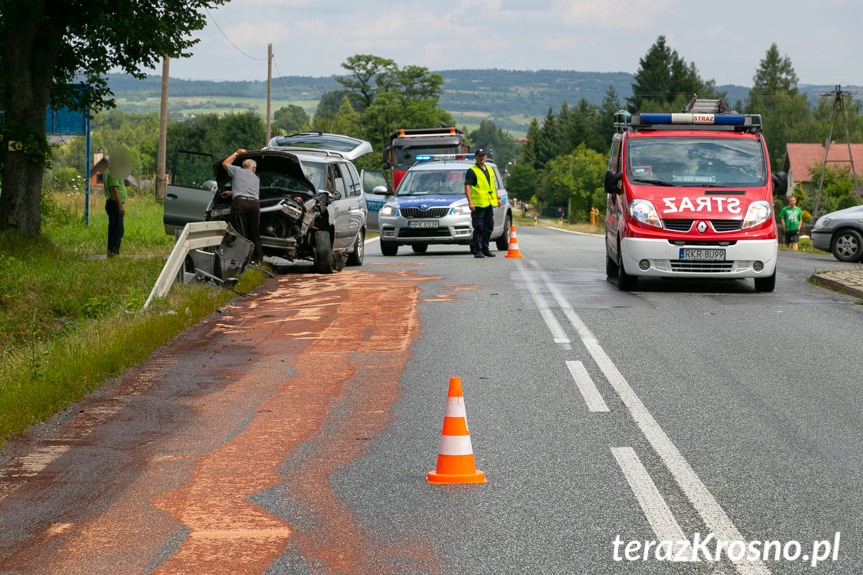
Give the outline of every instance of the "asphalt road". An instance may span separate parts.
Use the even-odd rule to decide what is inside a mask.
[[[182,337],[175,345],[5,450],[0,468],[0,573],[317,573],[604,574],[863,573],[863,433],[859,343],[863,312],[855,299],[806,283],[812,272],[843,267],[833,258],[781,252],[776,292],[756,294],[751,280],[713,283],[642,280],[634,293],[623,293],[605,277],[603,239],[539,228],[517,230],[522,259],[473,259],[465,247],[433,247],[421,257],[402,247],[398,256],[385,259],[372,241],[363,267],[324,277],[292,268],[254,298],[241,301]],[[425,474],[435,468],[449,378],[461,377],[475,461],[488,480],[483,485],[429,486]],[[667,561],[668,554],[691,558],[692,550],[663,540],[701,543],[696,561]],[[717,539],[730,542],[716,560]]]

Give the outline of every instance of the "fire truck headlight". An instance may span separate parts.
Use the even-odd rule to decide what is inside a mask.
[[[768,220],[771,217],[772,209],[769,203],[765,201],[757,201],[750,204],[744,219],[743,228],[750,228],[761,224]]]
[[[651,226],[662,227],[662,223],[652,203],[646,200],[640,199],[636,199],[630,203],[629,208],[631,216],[640,222]]]

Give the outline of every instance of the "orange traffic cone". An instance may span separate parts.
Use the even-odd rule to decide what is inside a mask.
[[[517,239],[516,232],[514,225],[511,228],[508,252],[505,257],[508,258],[522,258],[522,257],[519,251]]]
[[[436,470],[428,473],[427,480],[429,484],[465,484],[486,483],[484,472],[476,470],[469,432],[466,421],[466,413],[460,378],[451,376]]]

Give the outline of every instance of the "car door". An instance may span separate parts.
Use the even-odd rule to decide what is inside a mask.
[[[501,177],[497,166],[493,167],[495,182],[495,187],[499,201],[499,205],[493,209],[494,221],[493,236],[497,237],[503,232],[505,217],[508,210],[508,194],[503,186]]]
[[[361,178],[363,193],[367,211],[366,222],[368,231],[379,232],[379,214],[380,210],[387,201],[387,196],[391,195],[388,186],[384,173],[380,170],[370,170],[366,169],[361,171]],[[387,192],[382,194],[373,192],[377,188],[382,186],[387,188]]]
[[[208,209],[217,191],[216,178],[213,168],[214,160],[211,154],[178,150],[175,159],[171,182],[167,187],[163,210],[163,223],[166,234],[174,234],[178,230],[182,230],[187,223],[205,221]]]
[[[351,197],[348,185],[348,177],[347,170],[342,162],[333,162],[328,167],[328,186],[332,185],[332,190],[338,199],[333,200],[330,204],[331,208],[332,222],[334,227],[333,248],[337,250],[345,250],[350,245],[358,230],[352,219],[352,211],[357,203],[356,197]]]
[[[354,165],[349,162],[340,164],[347,186],[349,202],[349,227],[352,231],[351,240],[347,246],[351,246],[358,233],[362,228],[367,227],[367,212],[366,201],[359,175]]]

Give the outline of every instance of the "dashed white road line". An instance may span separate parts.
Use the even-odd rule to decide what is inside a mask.
[[[566,361],[566,364],[582,395],[588,407],[591,412],[608,412],[609,409],[606,404],[586,369],[581,361]]]
[[[611,450],[626,479],[634,493],[637,501],[655,534],[658,542],[672,542],[672,554],[673,560],[677,560],[678,551],[681,545],[676,542],[683,542],[686,538],[681,528],[661,494],[635,452],[631,447],[618,447]],[[691,558],[691,554],[687,554],[687,559],[680,560],[687,560]]]
[[[521,262],[516,263],[527,285],[529,291],[552,335],[554,339],[555,343],[559,344],[565,350],[571,350],[571,341],[562,327],[553,314],[548,303],[530,274],[525,273],[525,268]]]
[[[716,500],[638,397],[589,329],[559,290],[549,279],[543,270],[538,272],[544,284],[577,333],[593,359],[628,410],[636,424],[659,456],[705,524],[719,541],[746,541]],[[739,575],[769,575],[770,571],[762,561],[749,561],[744,558],[733,562]],[[540,270],[539,264],[531,260],[530,265]],[[523,273],[525,279],[531,274]]]

